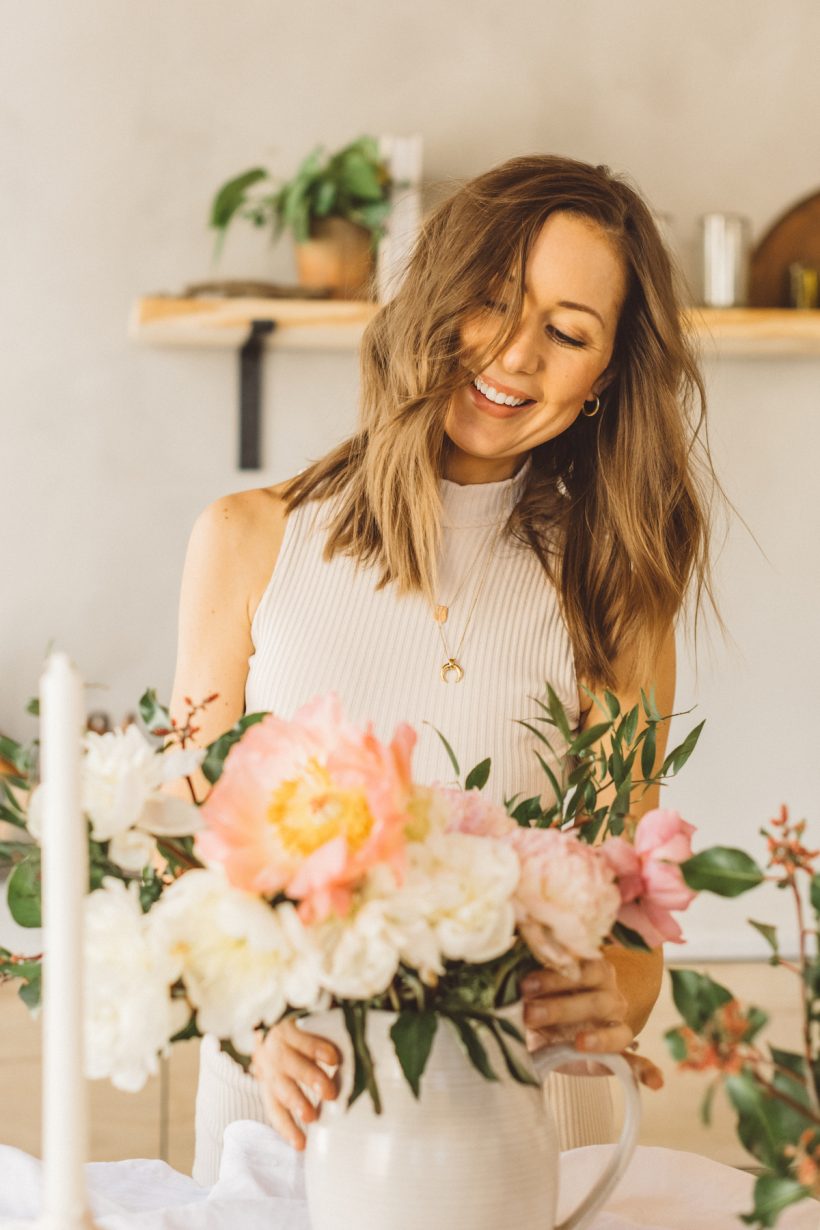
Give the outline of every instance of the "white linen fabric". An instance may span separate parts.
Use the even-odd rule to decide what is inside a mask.
[[[237,1230],[310,1230],[302,1174],[296,1154],[275,1134],[257,1122],[235,1122],[227,1128],[219,1175],[209,1191],[160,1161],[138,1160],[91,1164],[85,1167],[92,1211],[99,1230]],[[749,1211],[752,1201],[753,1176],[694,1154],[659,1148],[639,1147],[617,1189],[590,1223],[589,1230],[742,1230],[738,1214]],[[41,1162],[17,1149],[0,1146],[0,1226],[8,1227],[11,1220],[33,1225],[41,1207]],[[562,1155],[559,1215],[563,1217],[577,1204],[604,1166],[611,1146],[588,1146]],[[778,1230],[818,1230],[820,1206],[809,1200],[784,1212],[778,1222]]]
[[[485,793],[499,804],[515,794],[554,802],[554,793],[534,753],[537,747],[561,777],[567,744],[548,726],[554,756],[517,719],[531,720],[540,712],[533,698],[546,698],[548,681],[561,699],[574,729],[579,719],[579,697],[572,647],[556,594],[533,552],[505,532],[509,514],[524,488],[531,464],[529,459],[514,477],[503,481],[465,486],[441,479],[442,533],[435,598],[451,608],[444,630],[450,652],[455,654],[475,599],[475,606],[458,657],[465,671],[462,682],[443,682],[439,671],[446,657],[430,607],[421,595],[398,596],[393,585],[377,589],[378,571],[345,557],[324,560],[325,525],[334,505],[314,502],[300,507],[288,517],[277,563],[252,621],[253,647],[245,693],[245,712],[271,711],[288,718],[308,700],[335,690],[349,718],[358,725],[371,721],[379,738],[390,739],[397,724],[407,720],[419,734],[413,757],[413,779],[425,783],[455,780],[451,764],[436,729],[449,740],[464,774],[489,755],[493,765]],[[196,1117],[195,1179],[207,1186],[216,1181],[224,1126],[238,1118],[266,1120],[258,1086],[210,1041],[202,1045]],[[547,1081],[563,1149],[614,1139],[609,1078],[552,1075]],[[483,567],[495,536],[499,534],[482,589]]]

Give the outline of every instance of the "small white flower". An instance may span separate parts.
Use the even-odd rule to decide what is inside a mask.
[[[351,999],[369,999],[386,991],[397,972],[400,956],[398,945],[385,918],[384,903],[378,899],[360,905],[343,918],[331,916],[312,929],[316,943],[323,955],[321,979],[323,987],[338,998]]]
[[[238,1050],[248,1053],[254,1048],[254,1029],[260,1024],[274,1025],[287,1006],[313,1008],[321,1006],[318,955],[292,904],[284,903],[274,909],[260,898],[231,887],[220,870],[193,870],[180,877],[165,893],[152,912],[164,943],[181,964],[182,976],[201,1030],[231,1041]]]
[[[186,1005],[171,1001],[170,988],[179,976],[178,964],[159,942],[149,915],[142,914],[136,884],[126,887],[119,879],[105,879],[103,887],[87,896],[85,906],[85,1073],[91,1079],[109,1078],[116,1087],[130,1092],[141,1089],[148,1077],[157,1073],[159,1055],[168,1054],[170,1038],[186,1023]]]
[[[153,864],[157,850],[156,841],[149,834],[135,828],[115,835],[110,841],[108,853],[109,859],[124,871],[137,875],[145,868]]]

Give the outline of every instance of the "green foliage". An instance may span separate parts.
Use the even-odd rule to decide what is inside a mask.
[[[701,852],[681,864],[682,873],[688,886],[696,891],[709,891],[721,896],[733,898],[754,888],[764,880],[764,873],[750,856],[740,849],[716,846]]]
[[[672,983],[674,1003],[687,1025],[696,1032],[700,1031],[720,1007],[733,999],[731,991],[713,980],[709,976],[689,970],[673,969],[670,972]]]
[[[372,1057],[366,1039],[366,1030],[367,1004],[360,1001],[346,1001],[342,1005],[345,1024],[351,1040],[354,1059],[354,1070],[352,1090],[347,1104],[349,1109],[365,1090],[370,1094],[375,1114],[381,1114],[382,1109]]]
[[[390,1032],[398,1058],[405,1076],[416,1098],[420,1097],[420,1082],[428,1060],[437,1029],[438,1017],[434,1011],[415,1011],[408,1009],[400,1013]]]
[[[474,767],[467,776],[465,783],[465,790],[477,789],[481,790],[486,784],[490,774],[491,762],[490,758],[486,758]]]
[[[40,957],[23,958],[15,957],[6,949],[0,947],[0,983],[12,979],[18,980],[21,984],[17,992],[30,1011],[35,1011],[39,1006],[41,998],[42,963]]]
[[[171,729],[172,725],[170,714],[167,708],[159,703],[154,689],[147,689],[139,700],[138,709],[140,717],[149,732],[153,734],[159,731],[164,732]]]
[[[28,928],[37,928],[42,925],[41,910],[41,859],[39,846],[32,846],[29,853],[16,865],[9,878],[7,886],[7,899],[10,912],[15,922],[20,926]]]
[[[207,747],[206,754],[201,766],[203,774],[212,785],[218,780],[222,773],[225,761],[230,751],[249,727],[261,721],[267,715],[264,713],[255,713],[245,715],[230,729]]]
[[[764,1174],[757,1177],[753,1194],[754,1203],[752,1212],[741,1216],[740,1220],[746,1224],[763,1228],[775,1227],[779,1214],[786,1208],[806,1198],[809,1194],[808,1190],[791,1177],[775,1174]]]
[[[220,252],[227,229],[235,217],[243,217],[257,226],[271,225],[274,240],[288,228],[298,244],[310,238],[312,221],[329,217],[344,218],[370,231],[374,247],[384,232],[384,225],[390,209],[390,191],[392,184],[386,164],[379,154],[377,141],[365,135],[328,157],[320,146],[312,150],[301,163],[292,179],[283,183],[274,191],[262,194],[254,191],[270,177],[263,167],[252,168],[230,179],[218,190],[211,205],[209,225],[217,231],[216,257]]]

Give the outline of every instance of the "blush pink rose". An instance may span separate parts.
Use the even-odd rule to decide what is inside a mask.
[[[514,900],[518,929],[533,953],[541,962],[574,976],[581,960],[596,958],[616,919],[621,901],[612,870],[597,849],[580,841],[573,835],[553,829],[527,828],[517,826],[505,839],[518,853],[521,873]]]
[[[683,934],[679,925],[669,912],[685,910],[697,894],[686,885],[679,865],[692,856],[691,839],[696,829],[673,810],[655,809],[645,814],[637,826],[633,844],[621,837],[609,838],[599,849],[617,878],[622,903],[617,920],[640,935],[650,947],[659,947],[664,941],[683,942]]]
[[[489,801],[478,789],[466,791],[450,787],[437,787],[437,793],[445,799],[450,813],[447,825],[448,831],[458,831],[472,835],[499,838],[507,837],[520,827],[502,807]]]
[[[334,913],[342,915],[350,908],[353,890],[375,864],[390,864],[399,876],[404,866],[405,831],[411,787],[411,757],[416,735],[410,726],[401,725],[388,745],[380,744],[369,726],[362,732],[347,722],[337,695],[331,694],[308,702],[288,722],[271,715],[249,729],[230,751],[221,776],[200,810],[206,829],[196,838],[196,850],[204,861],[222,863],[231,884],[246,891],[273,896],[282,891],[299,903],[299,915],[308,924]]]

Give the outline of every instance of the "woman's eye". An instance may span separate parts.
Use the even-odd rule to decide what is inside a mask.
[[[554,326],[549,326],[548,328],[555,340],[562,345],[568,345],[577,348],[582,348],[587,344],[583,341],[569,336],[556,329]]]

